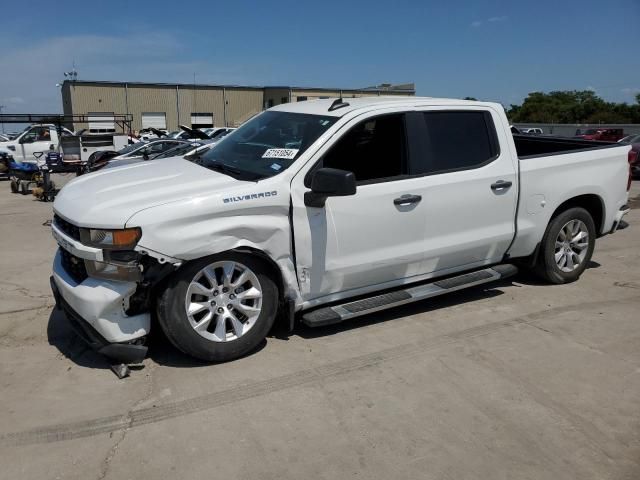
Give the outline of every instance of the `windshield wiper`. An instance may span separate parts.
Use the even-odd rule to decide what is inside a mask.
[[[219,163],[209,163],[206,167],[210,169],[230,176],[237,179],[244,180],[250,180],[254,181],[260,178],[261,176],[256,174],[232,167],[225,164]]]

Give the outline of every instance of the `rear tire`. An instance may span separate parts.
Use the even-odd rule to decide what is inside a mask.
[[[246,254],[227,253],[208,257],[191,262],[179,269],[167,282],[166,287],[158,299],[157,308],[158,320],[165,334],[172,344],[186,354],[205,361],[222,362],[236,359],[254,350],[264,339],[274,323],[278,304],[278,289],[269,271],[261,260]]]
[[[587,210],[579,207],[574,207],[560,213],[550,221],[542,241],[540,254],[534,271],[543,279],[553,284],[560,284],[569,283],[577,280],[585,270],[592,256],[595,244],[596,231],[593,219]]]

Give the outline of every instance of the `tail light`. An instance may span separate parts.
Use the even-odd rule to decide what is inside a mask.
[[[638,158],[640,154],[639,152],[634,150],[635,149],[631,149],[628,153],[629,174],[628,179],[627,191],[630,191],[631,186],[632,182],[632,165],[636,163],[639,159],[640,158]]]

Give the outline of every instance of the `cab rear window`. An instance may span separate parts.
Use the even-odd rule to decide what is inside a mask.
[[[488,163],[497,157],[499,153],[499,145],[494,125],[490,113],[483,111],[431,111],[424,112],[425,132],[425,153],[421,163],[425,173],[429,174],[477,168]]]

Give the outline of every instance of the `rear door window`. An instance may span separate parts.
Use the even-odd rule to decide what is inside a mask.
[[[478,168],[496,159],[499,154],[499,145],[493,121],[488,111],[429,111],[423,113],[425,131],[421,144],[421,152],[417,167],[424,174],[433,174]]]

